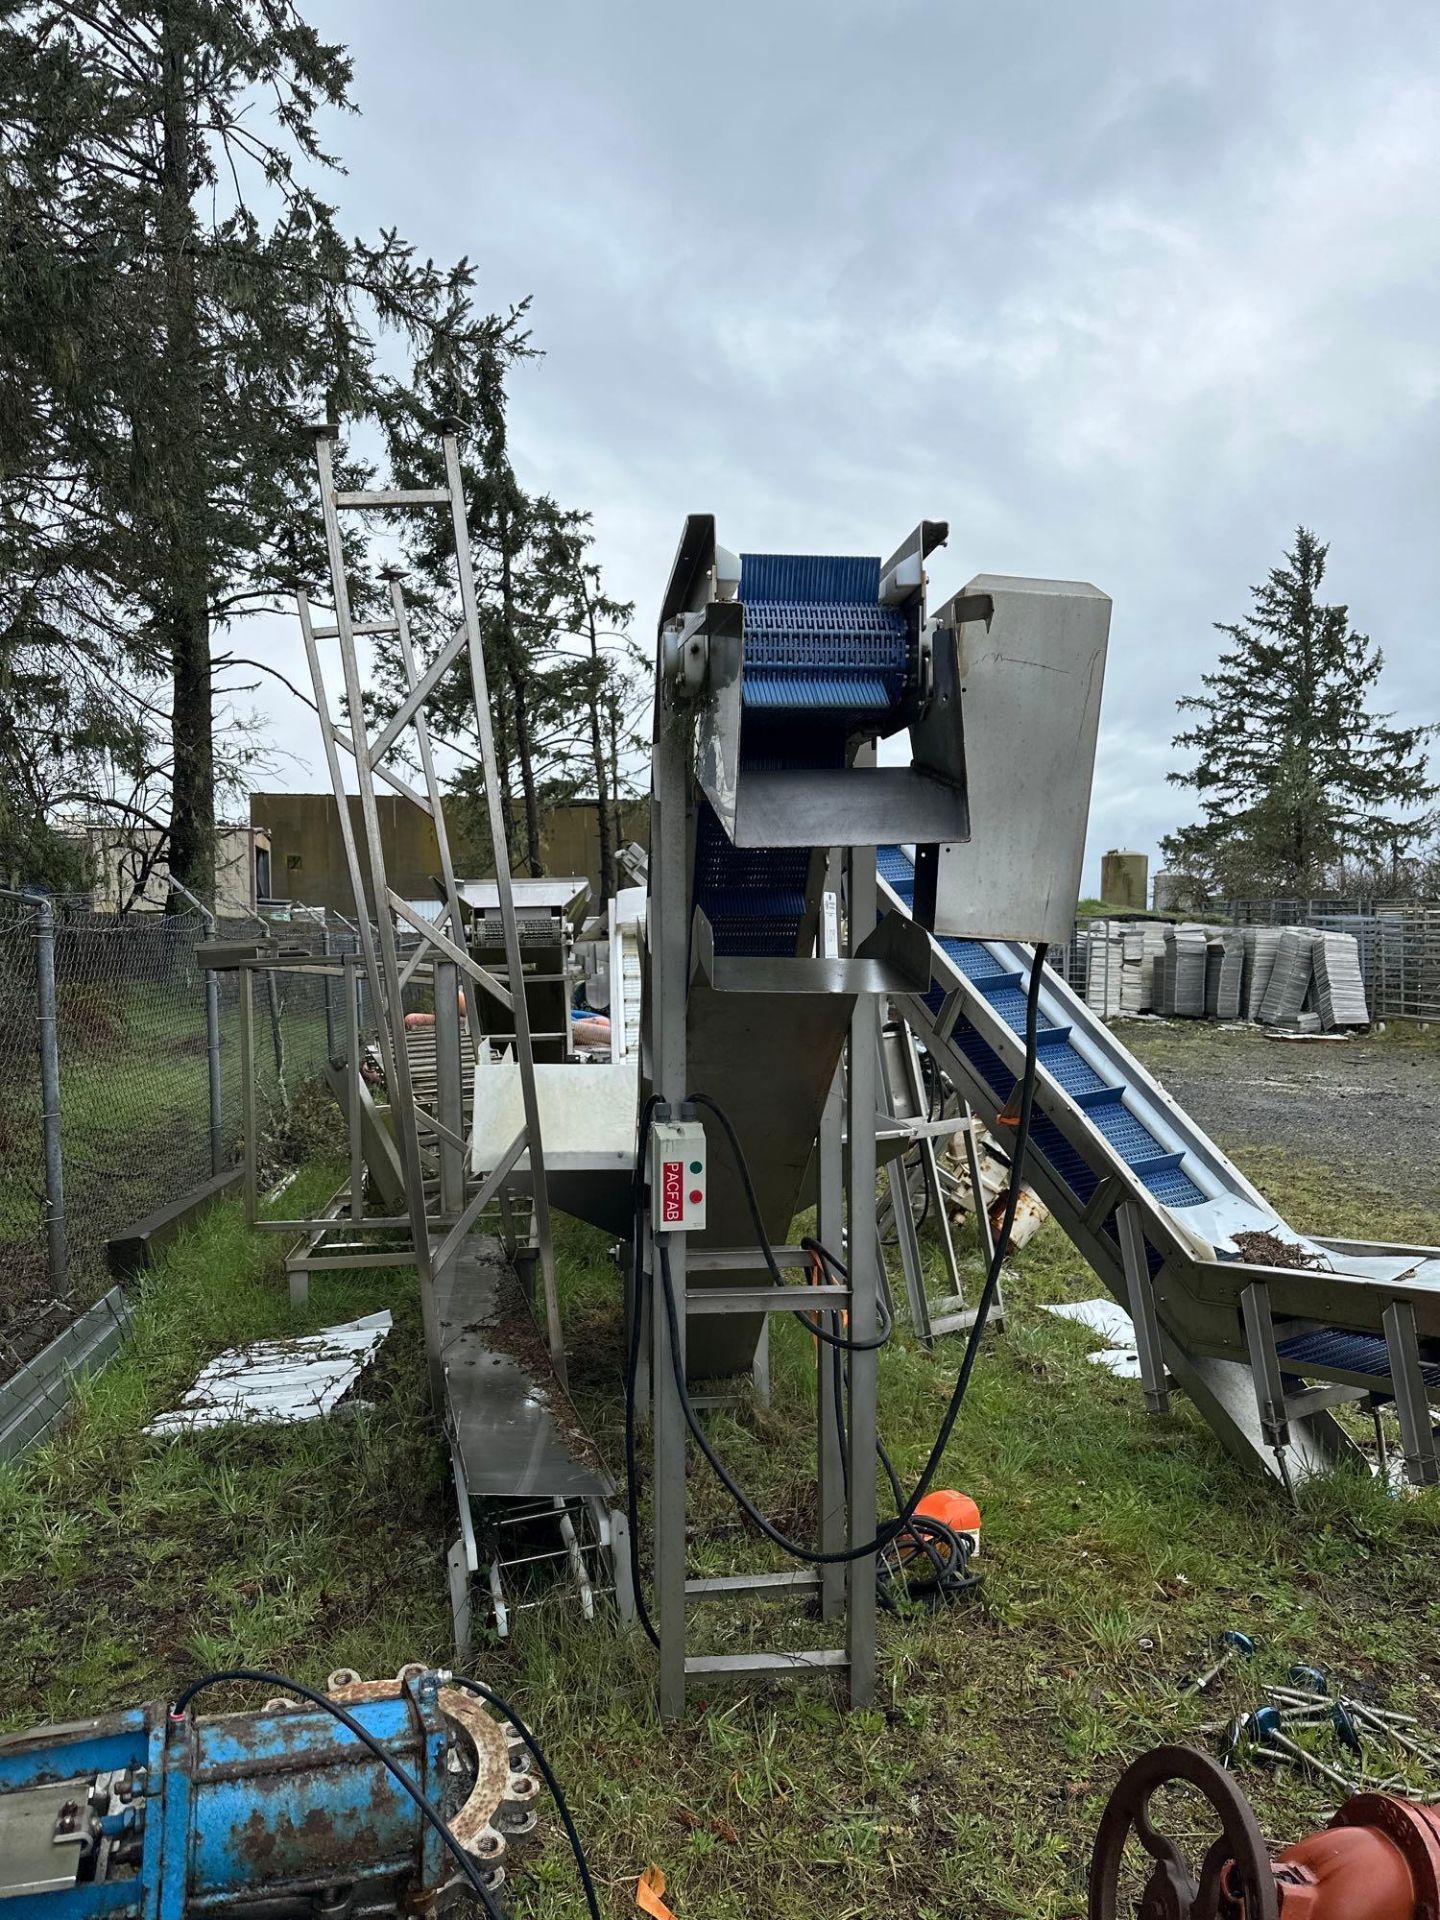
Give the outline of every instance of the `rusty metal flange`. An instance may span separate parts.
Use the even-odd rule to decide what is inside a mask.
[[[465,1802],[447,1821],[459,1844],[487,1869],[499,1869],[507,1851],[507,1838],[517,1838],[536,1824],[530,1808],[540,1784],[527,1770],[528,1757],[522,1746],[512,1746],[513,1730],[498,1723],[475,1696],[462,1689],[442,1686],[437,1694],[438,1705],[462,1749],[461,1768],[474,1774]],[[411,1663],[392,1680],[364,1681],[353,1669],[340,1669],[330,1675],[325,1691],[341,1706],[396,1698],[428,1668]]]

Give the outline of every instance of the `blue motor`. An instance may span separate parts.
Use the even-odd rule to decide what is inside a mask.
[[[385,1761],[406,1773],[490,1887],[500,1884],[508,1843],[534,1826],[538,1783],[516,1733],[440,1673],[413,1665],[391,1681],[366,1682],[349,1670],[331,1675],[325,1696],[349,1716],[349,1726],[319,1702],[273,1697],[259,1710],[202,1717],[158,1704],[0,1738],[0,1919],[73,1920],[98,1915],[175,1920],[197,1915],[244,1916],[410,1914],[464,1888],[467,1879],[442,1831]]]

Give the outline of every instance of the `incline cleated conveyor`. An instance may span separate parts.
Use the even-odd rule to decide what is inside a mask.
[[[1060,977],[1047,972],[1041,994],[1031,1178],[1052,1212],[1113,1294],[1133,1315],[1149,1404],[1160,1411],[1173,1375],[1233,1453],[1294,1481],[1354,1451],[1330,1409],[1341,1402],[1395,1399],[1410,1478],[1430,1484],[1440,1478],[1427,1397],[1440,1394],[1440,1250],[1313,1239],[1296,1233]],[[905,1002],[904,1014],[977,1113],[999,1131],[1022,1064],[1026,990],[1033,950],[1021,942],[940,937],[931,938],[931,985]],[[1263,1267],[1243,1261],[1232,1236],[1261,1231],[1307,1251],[1330,1270]],[[880,907],[913,911],[916,873],[907,852],[891,845],[878,854]]]

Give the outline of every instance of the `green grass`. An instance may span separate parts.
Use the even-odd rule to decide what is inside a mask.
[[[1250,1702],[1257,1676],[1231,1672],[1202,1703],[1178,1691],[1228,1625],[1259,1639],[1267,1677],[1298,1659],[1337,1666],[1369,1690],[1436,1723],[1438,1499],[1387,1499],[1356,1474],[1307,1487],[1297,1515],[1278,1493],[1239,1474],[1183,1401],[1168,1420],[1146,1419],[1137,1390],[1092,1365],[1084,1332],[1039,1311],[1040,1302],[1096,1292],[1078,1257],[1051,1227],[1019,1257],[1004,1335],[989,1340],[940,1478],[974,1493],[985,1515],[984,1595],[943,1612],[883,1620],[880,1699],[871,1712],[844,1714],[828,1681],[700,1691],[681,1726],[661,1728],[652,1711],[653,1662],[642,1640],[603,1623],[585,1630],[567,1603],[522,1616],[514,1645],[477,1654],[477,1671],[515,1699],[549,1747],[616,1913],[630,1912],[634,1877],[650,1860],[664,1865],[677,1914],[727,1920],[764,1912],[781,1920],[891,1912],[1061,1920],[1082,1908],[1086,1854],[1100,1803],[1127,1758]],[[288,1307],[275,1245],[251,1242],[230,1209],[213,1213],[146,1285],[133,1342],[111,1371],[88,1387],[72,1428],[0,1485],[0,1702],[16,1726],[161,1694],[201,1666],[259,1658],[313,1682],[341,1663],[384,1675],[409,1658],[445,1658],[449,1628],[442,1551],[454,1520],[422,1389],[418,1315],[395,1276],[316,1276],[309,1309]],[[368,1311],[383,1303],[398,1315],[367,1413],[306,1428],[150,1442],[139,1429],[220,1345]],[[812,1498],[812,1349],[789,1321],[775,1328],[775,1408],[714,1416],[716,1443],[769,1513],[795,1524]],[[567,1230],[561,1264],[577,1402],[608,1456],[619,1461],[618,1282],[599,1237]],[[928,1355],[900,1336],[881,1359],[882,1428],[903,1476],[916,1472],[945,1403],[959,1351],[953,1342]],[[1295,1159],[1260,1160],[1240,1149],[1280,1205],[1319,1231],[1342,1233],[1373,1217],[1374,1199]],[[699,1469],[690,1481],[694,1564],[710,1571],[776,1563]],[[519,1913],[572,1915],[579,1905],[554,1821],[514,1882]],[[697,1645],[810,1644],[825,1630],[781,1616],[695,1612]],[[1244,1777],[1268,1833],[1287,1839],[1315,1825],[1325,1795],[1254,1771]],[[1440,1222],[1417,1216],[1382,1230],[1440,1236]],[[313,1203],[327,1183],[318,1171],[285,1204]]]
[[[69,1248],[69,1288],[76,1305],[88,1304],[111,1284],[105,1265],[105,1240],[210,1175],[209,1080],[203,986],[168,982],[114,986],[62,983],[58,1012],[61,1054],[61,1132]],[[6,1086],[10,1114],[0,1120],[0,1333],[12,1314],[21,1323],[52,1294],[46,1272],[43,1141],[38,1059],[29,1033],[20,1070]],[[282,1019],[288,1093],[296,1100],[326,1052],[324,1006],[313,997],[286,1002]],[[257,995],[257,1082],[262,1129],[281,1137],[288,1123],[276,1075],[263,985]],[[233,1006],[222,1006],[222,1115],[226,1156],[237,1155],[240,1129],[238,1014]],[[46,1323],[51,1335],[63,1322],[54,1317]]]
[[[61,1718],[165,1691],[184,1672],[225,1662],[274,1661],[312,1680],[349,1663],[392,1672],[417,1648],[424,1658],[443,1651],[449,1618],[443,1587],[429,1588],[445,1509],[442,1470],[424,1403],[416,1304],[390,1275],[316,1276],[309,1307],[291,1308],[283,1280],[283,1238],[248,1235],[235,1205],[208,1213],[143,1284],[130,1339],[115,1364],[82,1388],[76,1415],[58,1437],[0,1476],[0,1582],[6,1709],[10,1721]],[[281,1432],[230,1430],[169,1440],[145,1438],[143,1424],[174,1401],[207,1359],[227,1345],[345,1320],[387,1305],[398,1319],[371,1411]],[[311,1169],[286,1193],[284,1205],[313,1206],[337,1184],[334,1170]],[[390,1569],[417,1555],[423,1578],[396,1586]]]
[[[1138,908],[1120,903],[1110,903],[1096,897],[1087,897],[1078,901],[1076,911],[1078,920],[1104,918],[1149,919],[1170,922],[1185,918],[1181,914],[1167,910],[1156,910],[1143,907]]]

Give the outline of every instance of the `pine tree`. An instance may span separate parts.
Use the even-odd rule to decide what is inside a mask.
[[[168,785],[168,863],[178,879],[205,896],[213,887],[216,766],[214,628],[325,574],[306,421],[375,412],[387,386],[376,367],[376,331],[389,327],[421,342],[430,366],[465,384],[477,359],[519,350],[518,315],[479,317],[471,310],[472,269],[422,261],[391,231],[372,244],[345,238],[311,181],[339,165],[319,144],[321,111],[350,109],[350,65],[342,47],[323,43],[288,0],[19,0],[0,23],[0,326],[8,348],[0,384],[0,703],[49,665],[71,660],[125,698],[135,678],[168,682],[163,769]],[[62,731],[71,720],[62,688],[49,713]]]
[[[572,784],[585,786],[593,793],[598,827],[601,902],[610,899],[617,887],[618,817],[617,772],[610,762],[625,706],[626,666],[632,663],[628,629],[634,603],[621,603],[605,593],[599,563],[592,557],[593,531],[589,513],[562,512],[546,499],[536,504],[534,594],[545,602],[545,622],[558,649],[566,639],[583,647],[578,671],[571,676],[575,692],[583,691],[583,702],[571,704],[584,715],[585,750],[576,757],[583,772]],[[616,642],[624,651],[612,651]]]
[[[524,579],[535,505],[517,480],[509,457],[505,383],[507,356],[482,354],[464,368],[422,359],[383,411],[394,475],[402,486],[431,486],[445,482],[438,436],[442,428],[456,431],[472,556],[507,839],[513,857],[517,816],[515,782],[519,781],[518,823],[525,867],[533,876],[542,873],[540,791],[545,750],[540,732],[548,699],[532,621],[526,616]],[[453,552],[449,528],[417,523],[404,531],[417,650],[425,660],[454,627]],[[460,661],[435,690],[431,708],[437,732],[456,741],[473,730],[468,669]],[[394,709],[402,690],[402,670],[396,651],[383,640],[377,650],[377,714]],[[455,788],[468,810],[483,790],[472,768],[459,776]]]
[[[1172,743],[1197,755],[1194,767],[1168,775],[1172,783],[1196,789],[1204,818],[1161,841],[1167,861],[1215,895],[1261,893],[1300,896],[1324,889],[1341,861],[1395,859],[1433,829],[1435,814],[1424,811],[1440,790],[1429,778],[1425,746],[1435,726],[1394,726],[1392,715],[1368,707],[1384,663],[1379,647],[1351,626],[1348,607],[1319,600],[1328,549],[1305,527],[1298,528],[1292,552],[1253,592],[1252,612],[1238,623],[1216,625],[1229,641],[1214,672],[1201,675],[1202,693],[1178,701],[1179,709],[1201,717]]]

